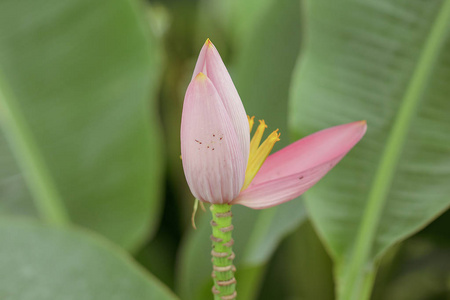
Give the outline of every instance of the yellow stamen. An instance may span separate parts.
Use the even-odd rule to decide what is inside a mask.
[[[254,123],[254,118],[255,118],[254,116],[250,117],[247,115],[248,120],[249,124],[249,129],[250,133],[251,133]]]
[[[259,146],[264,132],[267,127],[267,126],[264,121],[265,120],[259,120],[260,123],[256,131],[251,140],[250,145],[250,152],[249,157],[250,157],[254,156]]]
[[[260,120],[260,124],[257,129],[251,141],[250,148],[250,153],[246,171],[244,184],[241,190],[245,190],[250,184],[253,179],[261,167],[273,148],[274,144],[279,141],[280,133],[278,133],[278,129],[272,132],[267,138],[260,146],[260,144],[264,131],[268,127],[263,120]],[[249,118],[250,132],[252,127],[253,117]]]

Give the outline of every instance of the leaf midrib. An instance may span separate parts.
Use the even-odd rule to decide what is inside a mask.
[[[68,215],[54,182],[30,131],[27,123],[19,108],[14,94],[10,88],[6,79],[0,71],[0,124],[13,153],[29,188],[38,211],[41,216],[47,223],[57,225],[63,225],[69,222]]]
[[[450,23],[450,0],[445,0],[432,26],[428,37],[419,58],[415,69],[412,75],[403,98],[396,118],[394,124],[390,133],[377,170],[374,177],[373,183],[368,195],[368,201],[364,211],[360,228],[358,234],[351,250],[351,261],[344,275],[345,277],[342,293],[344,299],[351,299],[353,291],[357,288],[357,280],[362,276],[366,261],[368,260],[376,235],[376,231],[381,218],[383,209],[387,200],[387,196],[409,131],[410,125],[416,113],[423,95],[428,85],[430,76],[435,66],[438,57],[441,51]]]

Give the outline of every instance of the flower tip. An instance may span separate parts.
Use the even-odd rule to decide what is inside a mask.
[[[367,122],[366,120],[362,120],[360,121],[356,122],[360,124],[359,125],[362,127],[363,133],[364,135],[367,130]]]
[[[212,47],[213,45],[210,39],[208,37],[206,41],[205,40],[205,45],[209,46],[207,47]]]
[[[195,80],[204,80],[206,79],[206,75],[203,73],[201,72],[197,74],[195,78]]]

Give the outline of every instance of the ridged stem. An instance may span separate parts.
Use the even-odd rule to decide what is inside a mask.
[[[229,300],[236,299],[236,281],[234,277],[235,268],[233,264],[234,254],[232,250],[232,246],[234,242],[232,238],[232,232],[233,228],[232,221],[231,205],[225,204],[214,204],[209,207],[212,213],[212,219],[211,223],[212,229],[212,233],[211,237],[212,243],[212,257],[213,269],[212,276],[214,280],[214,285],[212,289],[215,300]]]

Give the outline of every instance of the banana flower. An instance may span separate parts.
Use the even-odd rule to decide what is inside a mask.
[[[183,168],[187,182],[192,193],[199,201],[211,203],[212,219],[212,233],[211,238],[213,246],[212,254],[214,285],[212,289],[215,300],[231,300],[237,297],[233,260],[235,256],[232,250],[233,241],[231,234],[233,229],[231,208],[232,204],[239,204],[255,209],[268,208],[296,198],[314,185],[343,158],[362,137],[366,130],[366,121],[359,121],[333,127],[317,132],[295,142],[281,150],[269,156],[274,145],[279,139],[280,135],[276,129],[261,143],[262,137],[267,126],[262,119],[250,141],[250,136],[254,123],[254,117],[248,117],[232,80],[216,48],[208,39],[201,50],[193,75],[185,96],[182,115],[180,139]]]
[[[314,185],[343,158],[362,137],[366,130],[366,121],[359,121],[333,127],[317,132],[295,142],[272,155],[268,156],[274,145],[279,139],[279,133],[274,130],[262,144],[260,143],[267,124],[261,121],[251,141],[250,136],[254,120],[248,117],[232,80],[218,52],[208,38],[201,51],[192,78],[187,90],[183,107],[181,127],[181,150],[183,167],[187,182],[192,193],[200,201],[215,204],[239,204],[255,209],[268,208],[296,198]]]

